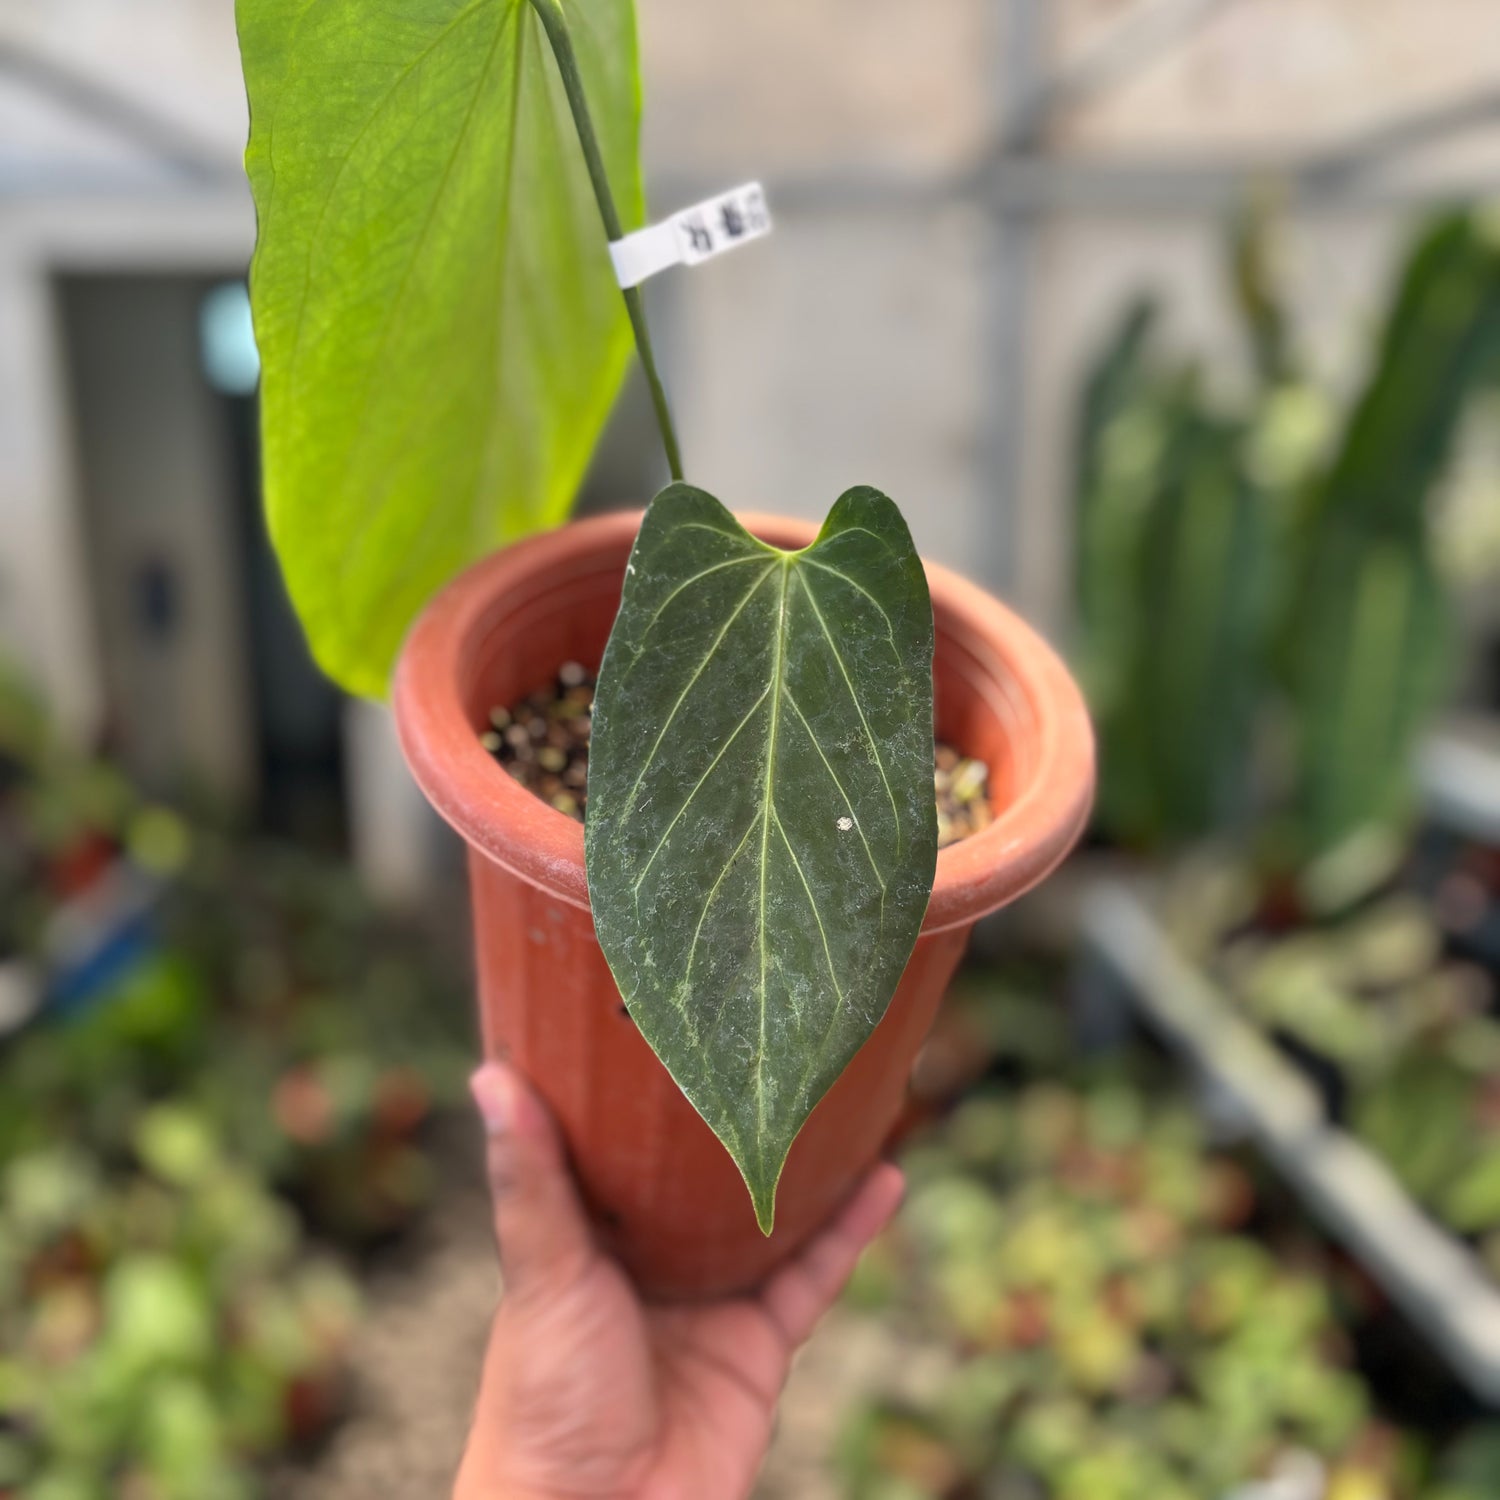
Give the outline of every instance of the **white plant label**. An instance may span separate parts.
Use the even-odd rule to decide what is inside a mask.
[[[743,185],[676,213],[667,219],[612,242],[609,248],[620,287],[632,288],[661,271],[679,263],[691,266],[771,233],[772,224],[762,186],[758,182]]]

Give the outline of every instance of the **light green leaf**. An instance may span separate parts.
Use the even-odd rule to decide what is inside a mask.
[[[595,701],[586,839],[590,894],[598,937],[633,1019],[686,1095],[729,1150],[745,1177],[763,1230],[770,1233],[776,1185],[792,1141],[811,1111],[881,1019],[911,953],[931,891],[937,857],[933,765],[932,613],[925,576],[901,514],[874,489],[851,489],[834,507],[814,545],[785,553],[752,538],[716,499],[687,485],[673,485],[652,502],[632,552],[620,610],[604,657]]]
[[[237,16],[252,122],[246,159],[260,224],[250,287],[262,364],[263,445],[268,519],[292,596],[320,665],[350,690],[380,696],[406,625],[432,592],[475,556],[564,519],[625,370],[631,339],[560,78],[528,0],[404,0],[396,6],[357,0],[237,0]],[[613,188],[626,228],[640,223],[639,82],[631,0],[569,0],[566,11]]]

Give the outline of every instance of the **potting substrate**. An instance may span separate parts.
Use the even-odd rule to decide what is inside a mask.
[[[577,662],[563,663],[552,683],[513,705],[491,707],[480,741],[514,780],[563,814],[583,822],[587,803],[588,760],[595,682],[593,674]],[[934,784],[938,821],[938,848],[944,848],[988,826],[994,820],[989,798],[989,770],[986,764],[939,741],[934,749]]]

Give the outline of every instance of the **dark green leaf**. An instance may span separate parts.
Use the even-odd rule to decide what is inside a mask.
[[[564,519],[618,387],[632,346],[562,84],[528,0],[404,0],[397,6],[346,0],[237,0],[237,19],[253,124],[246,159],[260,224],[251,290],[261,357],[265,479],[269,522],[292,596],[321,666],[351,691],[383,695],[395,650],[416,610],[464,564],[500,544]],[[636,43],[631,0],[569,0],[567,15],[617,203],[628,228],[641,220]]]
[[[751,537],[716,499],[686,485],[673,485],[652,502],[636,543],[596,695],[586,832],[589,884],[599,941],[641,1032],[740,1166],[766,1233],[786,1153],[805,1119],[882,1017],[912,950],[930,894],[937,854],[933,780],[932,614],[924,572],[898,509],[874,489],[852,489],[837,502],[811,548],[786,554]]]

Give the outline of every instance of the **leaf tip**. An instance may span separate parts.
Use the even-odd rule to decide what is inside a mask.
[[[774,1227],[776,1187],[774,1182],[767,1188],[751,1186],[751,1195],[758,1226],[764,1236],[768,1237],[772,1234]]]

